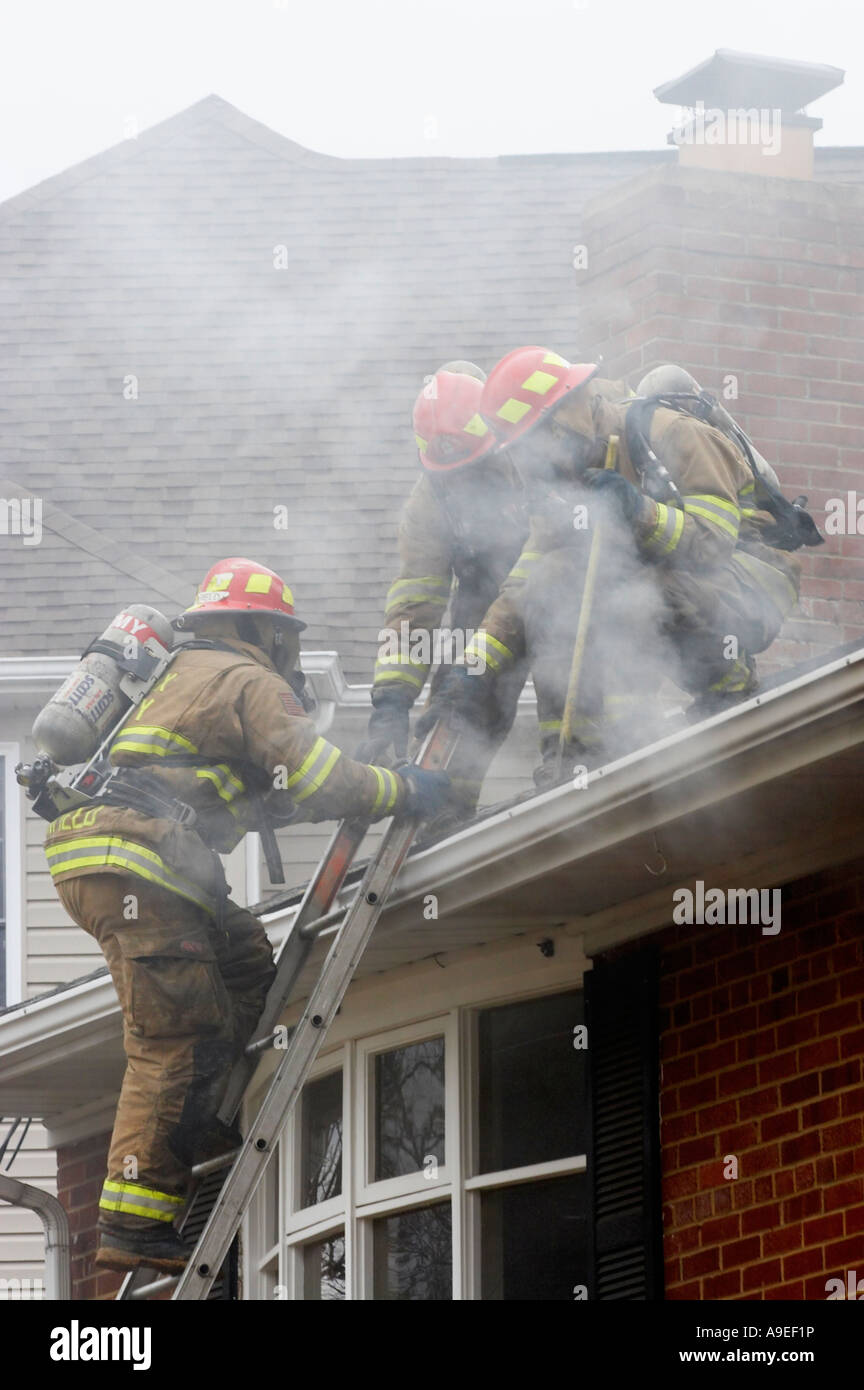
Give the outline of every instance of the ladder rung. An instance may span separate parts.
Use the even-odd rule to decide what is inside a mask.
[[[286,1042],[291,1036],[293,1029],[276,1028],[273,1032],[268,1034],[264,1037],[252,1043],[248,1044],[244,1050],[246,1056],[253,1056],[274,1047],[276,1040],[284,1037]]]
[[[354,899],[348,903],[332,909],[324,915],[307,923],[299,928],[299,936],[303,939],[309,939],[317,936],[325,930],[341,921]]]
[[[192,1176],[199,1178],[228,1166],[233,1162],[241,1151],[239,1148],[192,1166],[190,1171]]]
[[[133,1289],[125,1296],[129,1299],[134,1300],[143,1299],[153,1294],[174,1286],[180,1278],[179,1274],[166,1275],[152,1282]]]

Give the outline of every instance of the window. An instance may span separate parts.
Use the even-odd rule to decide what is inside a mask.
[[[8,1003],[18,1002],[22,997],[22,957],[23,943],[21,937],[22,890],[20,852],[20,794],[13,770],[20,757],[17,746],[10,743],[0,743],[0,1007]]]
[[[304,1088],[301,1104],[301,1183],[300,1206],[305,1209],[342,1194],[342,1128],[343,1122],[342,1077],[340,1072],[335,1072],[309,1084]]]
[[[587,1284],[586,1057],[574,1032],[583,1022],[582,992],[570,990],[481,1008],[455,1008],[441,1017],[354,1041],[318,1059],[255,1200],[249,1222],[256,1262],[250,1287],[254,1298],[444,1301],[455,1299],[515,1300],[573,1300],[575,1285]]]
[[[380,1053],[375,1058],[375,1178],[380,1180],[422,1171],[427,1163],[443,1164],[445,1137],[444,1101],[444,1038],[434,1039]]]

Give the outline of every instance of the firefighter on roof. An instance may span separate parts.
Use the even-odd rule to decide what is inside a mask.
[[[105,956],[122,1006],[127,1061],[100,1204],[100,1243],[95,1262],[113,1268],[178,1270],[185,1264],[185,1250],[172,1224],[182,1208],[191,1165],[235,1146],[240,1137],[216,1118],[231,1067],[255,1028],[274,974],[271,945],[257,917],[230,901],[219,854],[229,852],[256,823],[260,798],[286,800],[306,819],[436,814],[448,794],[447,774],[408,769],[402,774],[352,761],[318,734],[295,691],[301,622],[295,615],[291,592],[274,572],[246,559],[225,559],[211,569],[192,606],[174,624],[201,636],[178,655],[150,693],[126,718],[111,742],[111,763],[122,768],[127,804],[98,804],[66,812],[51,823],[45,846],[51,874],[66,911],[97,941]],[[153,815],[152,796],[164,800],[165,815]],[[135,785],[144,799],[136,808]]]
[[[638,708],[667,675],[694,698],[693,717],[703,717],[751,694],[758,686],[754,655],[770,646],[798,598],[800,565],[790,551],[803,541],[782,536],[775,516],[754,504],[754,475],[743,452],[720,430],[686,412],[634,398],[626,385],[598,378],[594,364],[572,364],[542,347],[511,351],[492,371],[482,393],[481,412],[524,479],[531,499],[532,527],[526,546],[481,625],[500,656],[499,672],[530,656],[537,694],[543,764],[536,780],[548,782],[557,752],[593,519],[603,517],[605,541],[585,663],[588,675],[573,754],[578,764],[591,749],[613,755],[647,741],[647,729],[638,727]],[[454,669],[429,716],[456,707],[468,718],[484,692]],[[604,468],[609,440],[617,438],[616,467]]]
[[[419,393],[412,413],[421,474],[409,496],[399,525],[400,572],[387,593],[383,633],[372,689],[373,708],[366,740],[358,750],[358,757],[381,758],[389,749],[403,757],[410,737],[409,714],[435,661],[439,661],[431,682],[433,695],[453,663],[462,659],[465,643],[477,628],[518,555],[528,531],[519,481],[504,455],[496,449],[496,438],[478,412],[485,374],[471,362],[454,361],[440,368]],[[459,749],[459,811],[453,806],[426,830],[435,833],[475,808],[489,763],[511,729],[527,669],[517,660],[494,686],[487,686],[488,697],[479,718]],[[483,655],[484,664],[495,669],[498,657],[492,642]],[[435,636],[443,637],[436,652]]]

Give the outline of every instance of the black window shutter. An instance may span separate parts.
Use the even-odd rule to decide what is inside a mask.
[[[588,1033],[590,1127],[587,1153],[591,1203],[589,1216],[590,1298],[597,1300],[659,1300],[663,1298],[662,1217],[660,1184],[658,966],[657,950],[651,947],[613,962],[597,958],[585,976],[586,1018]]]

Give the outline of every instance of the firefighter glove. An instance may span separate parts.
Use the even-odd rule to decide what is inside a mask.
[[[397,759],[405,759],[410,734],[409,711],[413,701],[409,692],[394,689],[373,693],[374,708],[369,720],[366,738],[356,750],[356,761],[374,763],[392,746]]]
[[[427,820],[436,815],[448,804],[452,793],[451,780],[446,772],[423,769],[412,765],[399,769],[399,773],[405,782],[408,794],[404,804],[404,813],[408,816]]]
[[[418,738],[425,737],[440,719],[444,719],[450,728],[457,728],[463,721],[476,726],[481,720],[487,696],[487,687],[481,676],[470,673],[466,666],[454,666],[447,675],[425,711],[416,722],[415,731]]]
[[[588,468],[582,473],[580,481],[588,488],[602,490],[615,506],[625,521],[631,524],[638,520],[643,513],[645,500],[642,493],[636,487],[620,474],[611,469]]]

